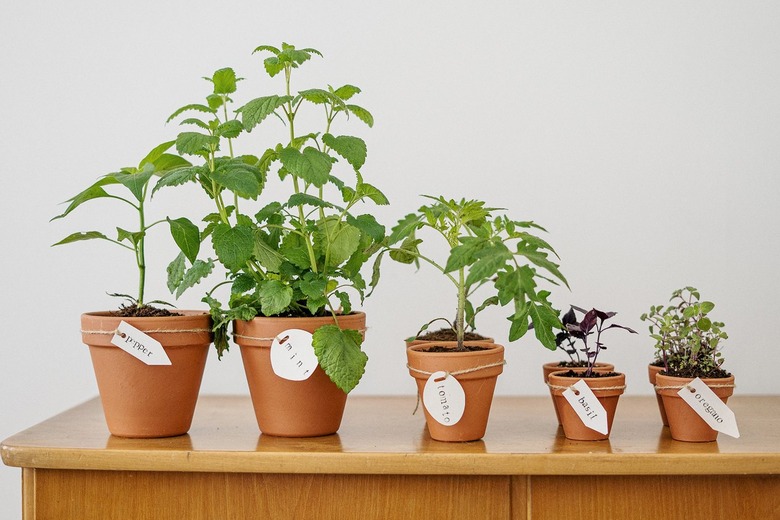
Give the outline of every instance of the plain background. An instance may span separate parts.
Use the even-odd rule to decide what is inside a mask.
[[[694,285],[718,305],[713,315],[728,324],[727,368],[736,373],[740,394],[778,394],[778,379],[750,375],[750,369],[774,360],[774,319],[780,282],[776,273],[780,149],[780,4],[768,1],[544,2],[385,2],[164,2],[143,0],[121,3],[80,0],[64,3],[31,0],[5,4],[0,22],[0,135],[3,223],[2,309],[4,336],[0,375],[0,439],[97,395],[87,349],[80,343],[78,314],[117,305],[105,292],[134,292],[133,259],[124,251],[99,241],[51,249],[48,245],[75,231],[134,225],[133,214],[117,213],[115,204],[85,206],[64,221],[47,222],[63,208],[58,205],[104,173],[136,163],[153,145],[174,137],[179,127],[164,122],[176,107],[203,99],[209,86],[200,78],[229,65],[246,79],[236,97],[239,102],[281,91],[281,84],[263,76],[260,57],[250,55],[256,45],[290,43],[318,48],[326,57],[307,64],[295,80],[296,89],[353,83],[364,90],[355,101],[372,111],[377,123],[371,131],[355,120],[338,130],[364,137],[370,151],[363,175],[386,192],[393,205],[371,211],[387,226],[421,204],[420,193],[479,198],[546,227],[572,289],[555,289],[552,300],[562,309],[570,303],[619,312],[619,322],[640,330],[640,335],[614,334],[604,357],[628,374],[628,394],[651,394],[644,372],[653,350],[639,315],[681,286]],[[453,290],[431,270],[388,264],[383,282],[363,308],[369,313],[368,370],[355,394],[414,394],[413,382],[406,372],[402,340],[429,318],[453,314]],[[507,347],[508,364],[497,389],[503,395],[542,395],[540,364],[558,357],[527,337]],[[237,348],[220,362],[210,357],[202,387],[204,393],[247,394]],[[175,253],[165,231],[151,238],[149,296],[169,300],[162,272]],[[183,190],[157,197],[149,210],[196,217],[212,209],[200,192]],[[20,470],[3,466],[0,470],[0,518],[20,517]],[[503,309],[484,315],[479,327],[505,344],[508,323]],[[182,308],[198,308],[204,287],[189,292],[176,303]],[[280,141],[285,132],[278,120],[268,120],[267,134]],[[255,153],[272,143],[258,131]]]

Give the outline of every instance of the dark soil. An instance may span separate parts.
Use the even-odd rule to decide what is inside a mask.
[[[585,377],[590,378],[597,378],[615,376],[620,374],[616,372],[594,372],[589,376],[584,376],[582,372],[575,372],[574,370],[570,370],[564,373],[555,374],[562,377],[574,377],[581,378]]]
[[[119,310],[110,312],[111,316],[124,317],[155,317],[178,316],[182,316],[182,314],[159,308],[149,305],[138,306],[136,303],[128,306],[122,305]]]
[[[582,360],[580,361],[562,361],[558,363],[557,367],[568,368],[582,368],[587,366],[587,360]]]
[[[694,378],[698,377],[703,379],[708,378],[726,378],[732,375],[728,372],[720,368],[716,368],[708,372],[703,372],[695,370],[671,371],[662,371],[661,374],[675,377],[688,378]]]
[[[431,353],[447,353],[458,352],[457,348],[453,346],[443,346],[433,345],[435,346],[430,346],[420,351]],[[480,346],[470,346],[466,345],[463,347],[463,351],[473,352],[474,351],[478,351],[489,350],[489,348]]]
[[[457,336],[454,330],[447,328],[443,328],[436,331],[427,332],[415,338],[419,340],[432,341],[457,341]],[[469,341],[480,340],[484,340],[488,338],[474,332],[464,332],[464,340]]]

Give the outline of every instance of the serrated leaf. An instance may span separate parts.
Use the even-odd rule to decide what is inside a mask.
[[[230,94],[235,92],[237,80],[235,72],[232,68],[224,68],[218,70],[213,74],[212,81],[214,85],[214,94]]]
[[[243,124],[248,133],[256,126],[277,109],[293,98],[290,96],[281,96],[273,95],[271,96],[261,97],[250,101],[236,111],[241,114]]]
[[[528,314],[530,315],[534,328],[534,332],[537,339],[547,348],[554,351],[557,347],[555,341],[555,334],[554,329],[560,328],[560,323],[556,314],[549,305],[541,304],[537,304],[530,302],[529,310]]]
[[[200,166],[192,166],[190,167],[178,168],[163,174],[157,182],[152,192],[153,194],[161,188],[171,186],[176,186],[190,182],[195,181],[198,175],[206,171],[204,167]]]
[[[259,46],[253,50],[252,54],[263,51],[267,51],[271,52],[276,55],[278,55],[281,51],[277,48],[273,46],[267,45],[261,45]]]
[[[270,271],[274,272],[278,272],[284,258],[278,251],[270,246],[263,238],[259,231],[255,233],[254,256],[261,265]]]
[[[261,172],[257,167],[247,164],[239,159],[234,159],[220,162],[216,169],[212,174],[212,179],[240,197],[254,200],[259,196],[263,189],[263,177]]]
[[[313,346],[321,367],[333,382],[347,394],[356,387],[365,371],[368,357],[360,348],[362,341],[361,334],[357,331],[348,329],[344,331],[335,325],[326,325],[317,329],[313,335]]]
[[[353,96],[361,92],[361,89],[353,85],[347,84],[339,88],[334,91],[334,94],[344,101],[349,100]]]
[[[378,223],[373,215],[366,214],[355,217],[348,215],[346,221],[351,225],[364,232],[376,242],[379,242],[383,240],[385,232],[384,226]]]
[[[74,242],[88,240],[96,239],[100,239],[111,240],[102,233],[97,231],[88,231],[86,232],[77,232],[72,234],[68,236],[56,243],[51,245],[53,246],[66,244]]]
[[[219,108],[223,105],[225,101],[221,95],[217,94],[209,94],[206,98],[209,107],[215,110]]]
[[[334,207],[331,203],[327,202],[320,198],[306,193],[297,193],[290,196],[290,197],[285,205],[290,208],[305,205],[323,208],[329,208]]]
[[[359,138],[351,136],[334,136],[331,134],[327,133],[322,136],[322,141],[339,155],[348,161],[352,165],[355,170],[359,170],[365,162],[367,155],[367,147],[365,141]]]
[[[466,287],[479,282],[493,277],[505,266],[508,260],[512,258],[512,254],[502,245],[495,245],[482,249],[479,253],[479,258],[470,266],[466,280]]]
[[[210,126],[202,120],[195,118],[187,118],[178,123],[181,125],[185,125],[189,124],[197,126],[207,131],[210,131]]]
[[[175,118],[182,113],[188,111],[196,111],[200,112],[207,113],[214,115],[216,114],[216,109],[200,104],[188,104],[178,109],[172,114],[168,118],[165,122],[169,122]]]
[[[194,286],[211,273],[214,267],[213,261],[196,260],[191,267],[187,271],[177,289],[176,294],[177,300],[185,290]]]
[[[234,138],[238,137],[243,130],[243,126],[240,120],[231,120],[221,124],[217,128],[216,133],[221,136],[227,138]]]
[[[273,77],[284,69],[284,64],[277,56],[273,56],[265,59],[263,63],[266,71],[270,77]]]
[[[533,249],[518,247],[518,253],[526,258],[536,265],[543,268],[549,272],[568,287],[569,287],[567,280],[559,270],[557,264],[548,259],[547,254]]]
[[[410,213],[398,221],[398,222],[391,230],[391,234],[388,240],[388,245],[392,245],[403,239],[404,239],[410,235],[422,225],[422,216],[412,213]]]
[[[349,224],[343,223],[333,217],[320,222],[314,235],[314,247],[317,252],[326,257],[328,266],[337,266],[349,259],[357,249],[360,242],[360,230]]]
[[[370,127],[373,127],[374,121],[373,117],[368,110],[356,105],[345,105],[348,111],[353,114]]]
[[[389,202],[385,195],[378,189],[374,186],[368,183],[360,182],[357,187],[357,195],[360,199],[367,198],[371,199],[375,204],[380,205],[385,205],[389,204]]]
[[[199,251],[201,241],[199,228],[185,217],[174,219],[167,218],[170,227],[170,231],[174,241],[186,257],[193,263],[196,261]]]
[[[461,244],[452,248],[449,255],[445,266],[444,273],[449,273],[469,265],[476,261],[477,255],[488,243],[486,240],[472,237],[462,240]]]
[[[271,280],[263,283],[258,290],[258,295],[261,307],[261,312],[266,316],[271,316],[279,314],[287,308],[292,300],[293,292],[292,288],[288,287],[278,280]]]
[[[307,147],[301,152],[291,147],[286,147],[280,151],[279,158],[286,169],[306,182],[320,188],[328,181],[330,171],[332,167],[332,160],[330,156],[311,147]]]
[[[167,275],[167,286],[170,292],[174,293],[183,280],[184,274],[186,269],[185,258],[184,254],[180,252],[173,261],[172,260],[166,269]]]
[[[336,291],[335,294],[339,300],[341,305],[341,311],[343,314],[347,314],[351,313],[352,306],[351,303],[350,298],[348,294],[342,291]]]
[[[200,155],[211,150],[212,147],[216,147],[220,139],[216,136],[202,134],[195,132],[183,132],[178,135],[176,142],[176,149],[180,154],[195,155]]]
[[[215,252],[221,263],[227,268],[232,271],[238,271],[245,266],[246,262],[251,258],[254,250],[254,235],[252,227],[242,226],[231,227],[225,224],[215,226],[212,236],[212,241]]]

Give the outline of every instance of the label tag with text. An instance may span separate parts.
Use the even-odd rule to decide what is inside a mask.
[[[580,379],[575,384],[563,391],[562,395],[569,403],[582,421],[585,426],[604,435],[608,435],[608,424],[606,412],[598,399],[584,380]]]
[[[275,337],[271,345],[270,358],[273,371],[278,376],[285,379],[295,381],[302,381],[311,377],[318,365],[318,361],[312,343],[313,336],[310,332],[298,329],[289,329],[282,332]]]
[[[679,390],[678,394],[711,428],[717,431],[736,438],[740,437],[735,416],[733,412],[700,378],[696,378],[689,383],[683,388]]]
[[[160,342],[152,338],[143,332],[123,321],[121,321],[110,342],[148,365],[170,365],[172,364]]]
[[[430,416],[442,425],[451,426],[455,424],[461,419],[465,409],[465,392],[457,379],[444,371],[437,371],[430,376],[425,385],[423,393],[423,403]]]

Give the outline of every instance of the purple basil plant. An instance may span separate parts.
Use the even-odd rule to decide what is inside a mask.
[[[562,321],[565,330],[557,335],[556,342],[574,361],[574,356],[580,359],[579,352],[583,353],[587,361],[587,367],[584,377],[590,377],[593,373],[593,368],[601,351],[607,348],[602,339],[602,333],[610,329],[617,328],[626,330],[631,333],[636,334],[634,330],[628,327],[612,323],[607,325],[606,322],[617,314],[616,312],[605,312],[594,308],[588,311],[582,308],[572,305],[569,311],[563,316]],[[584,315],[578,323],[575,311]],[[588,338],[595,333],[595,342],[589,343]],[[578,349],[575,340],[580,340],[583,346]]]

